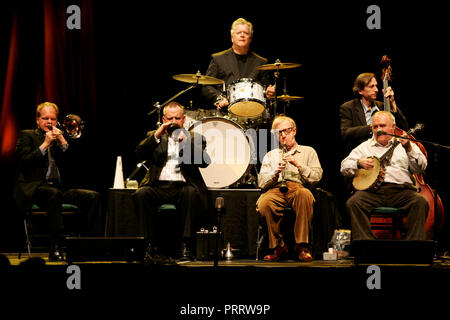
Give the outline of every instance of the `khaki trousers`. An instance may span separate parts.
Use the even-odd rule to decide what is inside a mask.
[[[278,185],[270,189],[259,197],[257,204],[257,210],[260,215],[265,218],[268,230],[269,247],[273,248],[282,243],[283,238],[280,232],[280,225],[283,218],[283,213],[279,211],[288,206],[292,207],[296,216],[294,227],[294,234],[296,243],[308,243],[309,237],[309,231],[312,219],[313,211],[313,204],[315,200],[310,190],[300,184],[295,182],[287,181],[288,191],[285,193],[280,192]]]

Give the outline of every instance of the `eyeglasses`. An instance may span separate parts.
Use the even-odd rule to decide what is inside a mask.
[[[291,127],[281,130],[272,130],[272,131],[274,134],[278,133],[279,135],[286,134],[286,135],[291,133],[295,127]]]

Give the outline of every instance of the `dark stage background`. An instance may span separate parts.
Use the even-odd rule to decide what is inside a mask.
[[[417,138],[448,144],[447,100],[449,67],[447,37],[446,10],[430,1],[426,7],[411,4],[399,5],[377,2],[354,2],[305,4],[301,2],[278,1],[270,6],[258,4],[195,2],[177,4],[136,1],[17,1],[3,6],[0,15],[0,88],[2,96],[1,131],[1,185],[0,248],[15,248],[22,239],[22,224],[14,214],[12,203],[12,181],[15,167],[12,152],[18,130],[35,127],[34,112],[36,104],[45,100],[55,101],[60,107],[62,114],[79,113],[86,122],[83,138],[74,143],[82,152],[72,177],[78,185],[100,191],[106,200],[107,190],[113,183],[117,156],[122,156],[125,177],[135,168],[134,148],[150,129],[155,129],[156,115],[147,116],[155,102],[163,102],[189,85],[172,79],[174,74],[206,72],[212,53],[231,47],[229,30],[232,22],[241,16],[255,24],[252,50],[274,63],[275,59],[302,64],[300,68],[282,71],[281,80],[286,76],[288,94],[304,96],[302,102],[292,102],[287,113],[296,119],[299,128],[297,140],[316,149],[325,172],[320,186],[329,191],[343,204],[343,186],[339,172],[340,162],[343,157],[339,129],[339,105],[352,98],[351,90],[354,78],[361,72],[381,72],[380,59],[385,53],[392,59],[393,77],[392,85],[398,104],[406,115],[411,126],[418,122],[425,122],[426,128]],[[425,180],[437,188],[448,209],[448,151],[442,150],[438,166],[432,161],[435,148],[426,146],[430,158]],[[66,7],[76,3],[81,9],[81,30],[66,29]],[[367,7],[377,3],[381,9],[381,30],[370,30],[366,27]],[[202,98],[198,87],[179,98],[186,106],[191,100],[195,108],[211,108]],[[439,240],[443,247],[448,247],[447,225]]]

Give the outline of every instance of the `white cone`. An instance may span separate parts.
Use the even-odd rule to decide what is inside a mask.
[[[116,189],[123,189],[124,187],[124,182],[122,164],[122,160],[121,156],[118,156],[117,158],[115,175],[113,188]]]

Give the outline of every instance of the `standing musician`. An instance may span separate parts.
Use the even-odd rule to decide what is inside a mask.
[[[148,132],[147,137],[136,147],[136,154],[139,161],[147,160],[149,164],[149,169],[140,187],[134,194],[134,200],[139,218],[143,222],[144,236],[148,242],[144,259],[146,263],[156,263],[164,258],[158,248],[157,229],[156,220],[157,208],[163,204],[175,204],[177,209],[177,225],[174,238],[180,245],[180,259],[191,259],[194,233],[200,214],[207,210],[207,188],[201,175],[199,168],[207,167],[210,162],[208,155],[204,151],[206,144],[204,137],[196,133],[174,128],[182,128],[185,120],[184,107],[177,102],[173,101],[163,108],[163,124],[156,130]]]
[[[250,50],[250,46],[253,34],[253,24],[243,18],[239,18],[232,23],[231,30],[231,37],[232,47],[224,51],[212,55],[212,59],[205,75],[214,77],[219,79],[224,80],[226,86],[239,79],[244,78],[250,78],[266,86],[266,98],[273,98],[275,95],[275,87],[269,84],[269,75],[266,71],[262,71],[255,69],[259,66],[267,63],[267,59],[260,56]],[[216,104],[219,110],[228,107],[229,103],[228,99],[222,95],[222,89],[215,86],[208,85],[203,87],[202,92],[205,97]]]
[[[294,227],[295,249],[300,261],[311,261],[312,257],[308,246],[310,224],[312,220],[314,198],[311,192],[306,186],[314,184],[320,181],[323,172],[316,151],[311,147],[297,144],[295,137],[297,132],[296,123],[291,117],[279,116],[273,120],[272,128],[278,135],[280,145],[282,149],[275,149],[270,151],[264,156],[258,180],[258,185],[264,192],[257,201],[257,211],[266,220],[269,238],[269,248],[275,249],[274,254],[265,256],[264,261],[277,261],[288,253],[288,248],[280,231],[280,224],[283,219],[282,209],[287,206],[292,206],[296,218]],[[284,184],[287,190],[279,190]]]
[[[99,235],[100,221],[101,215],[99,193],[95,191],[69,188],[67,178],[68,171],[75,168],[66,168],[72,155],[71,149],[61,130],[57,128],[59,108],[55,103],[45,102],[38,105],[36,109],[36,129],[20,131],[16,147],[16,154],[18,165],[18,171],[14,193],[17,209],[22,213],[29,211],[34,203],[47,212],[50,237],[50,245],[49,260],[56,261],[65,260],[61,248],[61,242],[65,232],[61,208],[63,203],[76,204],[84,215],[84,234]]]
[[[373,191],[363,190],[356,191],[347,201],[346,206],[351,219],[352,235],[353,240],[360,240],[375,239],[370,223],[369,216],[374,207],[385,206],[393,207],[408,213],[406,240],[425,240],[425,223],[429,207],[426,198],[419,194],[414,186],[412,174],[419,174],[425,171],[427,164],[426,158],[417,145],[406,139],[398,139],[398,146],[396,140],[397,139],[383,133],[393,134],[396,127],[395,117],[390,112],[380,111],[374,114],[371,127],[373,136],[355,148],[341,163],[341,172],[344,176],[353,177],[359,168],[370,170],[374,168],[374,156],[379,158],[383,155],[392,147],[393,153],[385,165],[385,175],[381,186]]]
[[[355,79],[353,87],[353,92],[357,97],[344,103],[340,108],[340,129],[344,144],[345,156],[354,148],[364,141],[371,137],[372,133],[371,126],[374,114],[378,111],[384,110],[383,106],[383,102],[376,101],[378,90],[375,74],[371,73],[362,73]],[[383,92],[384,96],[389,98],[394,116],[397,124],[401,129],[408,130],[408,125],[407,120],[400,109],[397,105],[394,98],[394,90],[389,86],[385,92]]]

